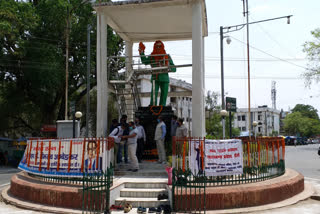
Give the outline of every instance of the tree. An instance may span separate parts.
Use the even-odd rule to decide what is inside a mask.
[[[218,102],[219,94],[213,91],[208,91],[206,97],[206,105],[205,109],[208,114],[208,118],[206,118],[206,128],[207,138],[223,139],[223,134],[222,125],[221,123],[222,119],[220,113],[221,106],[218,105]],[[226,128],[225,130],[226,138],[230,137],[228,125],[230,119],[228,115],[226,118]],[[232,128],[232,135],[237,137],[240,133],[239,129],[235,128]],[[231,119],[232,123],[233,122],[234,114],[232,114]]]
[[[215,110],[220,108],[220,106],[218,106],[218,102],[219,94],[213,91],[210,91],[210,89],[207,93],[205,100],[206,105],[205,106],[205,110],[211,112]]]
[[[319,115],[318,117],[317,109],[316,109],[310,105],[298,104],[292,109],[292,112],[299,112],[301,113],[303,117],[307,117],[313,119],[319,120]]]
[[[313,31],[311,31],[311,33],[315,40],[311,41],[305,42],[303,46],[304,46],[303,50],[307,55],[309,61],[308,68],[304,75],[306,80],[306,84],[311,84],[312,80],[315,80],[317,83],[320,79],[320,63],[319,65],[320,59],[320,28],[318,28]]]
[[[57,119],[64,119],[65,67],[65,52],[66,48],[65,37],[67,16],[69,11],[71,25],[70,34],[69,77],[68,86],[69,101],[74,100],[78,107],[86,93],[86,52],[87,24],[91,24],[92,28],[91,44],[96,44],[96,18],[92,11],[91,4],[83,4],[81,0],[58,0],[54,1],[34,0],[29,2],[9,0],[0,2],[0,75],[1,79],[0,88],[0,116],[2,120],[0,127],[0,135],[14,136],[21,135],[29,135],[33,132],[38,136],[41,124],[54,124]],[[108,55],[119,55],[123,50],[123,41],[108,27],[107,31],[108,37]],[[91,69],[95,67],[95,60],[96,46],[91,45]],[[96,85],[96,72],[94,68],[91,72],[91,89]],[[114,71],[120,68],[115,64],[110,64]],[[90,93],[95,93],[93,88]],[[93,113],[96,107],[92,109]]]
[[[284,128],[287,135],[297,135],[309,137],[320,133],[320,121],[316,119],[310,118],[303,116],[303,114],[299,112],[293,112],[295,113],[288,114],[284,120]]]

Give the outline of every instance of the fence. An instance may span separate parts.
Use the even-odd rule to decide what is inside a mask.
[[[110,189],[113,183],[114,149],[114,138],[74,138],[72,139],[37,139],[29,140],[23,157],[19,165],[20,169],[27,172],[36,179],[51,183],[77,185],[83,189],[82,198],[82,208],[84,213],[109,213]]]
[[[174,136],[172,147],[173,184],[172,188],[173,200],[173,209],[181,211],[194,212],[199,211],[205,211],[205,189],[208,187],[243,184],[248,183],[257,182],[273,178],[284,174],[285,170],[285,143],[283,138],[279,137],[239,138],[235,140],[207,140],[204,138],[175,138]],[[208,147],[210,142],[225,146],[229,143],[233,145],[227,149],[222,149],[221,152],[228,151],[234,151],[232,158],[236,157],[238,162],[228,163],[225,165],[236,166],[229,169],[237,170],[241,168],[241,172],[229,170],[219,174],[219,170],[215,171],[216,175],[209,173],[208,169],[216,168],[209,164],[209,158],[215,159],[221,156],[208,154]],[[191,159],[192,153],[195,149],[198,154]],[[230,154],[225,153],[223,158],[229,158]],[[231,143],[238,140],[238,147]],[[192,200],[185,200],[189,198],[192,198]],[[241,152],[243,155],[238,156]],[[195,159],[198,161],[191,161]],[[191,203],[186,203],[188,201]]]

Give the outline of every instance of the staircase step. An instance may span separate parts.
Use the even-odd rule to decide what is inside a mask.
[[[143,188],[125,188],[120,191],[120,197],[126,197],[143,198],[157,198],[159,194],[166,194],[168,193],[167,189],[161,188],[151,188],[153,189],[147,188],[149,189]]]
[[[157,189],[161,188],[162,189],[166,189],[167,187],[167,183],[163,182],[153,182],[155,183],[149,182],[128,182],[126,183],[125,184],[125,188],[129,188],[144,189],[142,188],[147,189]]]
[[[115,204],[118,205],[123,204],[124,200],[126,202],[124,203],[129,203],[134,207],[139,207],[139,206],[148,208],[153,207],[158,207],[159,205],[163,205],[167,204],[169,205],[170,203],[168,199],[161,200],[157,200],[157,198],[136,198],[124,197],[120,197],[116,199]]]

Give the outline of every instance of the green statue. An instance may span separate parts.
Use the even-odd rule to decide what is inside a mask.
[[[166,54],[166,52],[164,48],[164,44],[159,40],[158,40],[154,43],[154,47],[153,51],[149,57],[145,56],[144,52],[145,48],[144,44],[141,41],[139,44],[139,51],[142,63],[146,65],[151,65],[152,68],[157,67],[170,66],[174,66],[174,64],[170,56]],[[152,74],[151,81],[152,85],[150,105],[153,106],[153,105],[157,106],[157,100],[159,88],[160,88],[161,92],[160,98],[159,105],[166,106],[166,102],[168,93],[169,81],[169,77],[168,73],[160,73],[156,74]],[[176,72],[176,68],[175,67],[171,67],[169,68],[171,72]]]

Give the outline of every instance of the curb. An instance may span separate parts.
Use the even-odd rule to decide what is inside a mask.
[[[59,214],[82,214],[82,211],[78,210],[68,209],[64,208],[60,208],[42,205],[34,203],[31,203],[24,201],[18,199],[10,196],[10,193],[8,193],[10,186],[7,187],[2,190],[1,194],[3,201],[7,204],[8,204],[24,209],[37,211],[44,212]]]
[[[304,191],[297,195],[293,197],[277,203],[260,206],[254,207],[223,210],[207,211],[208,214],[216,214],[239,213],[249,213],[274,209],[292,205],[297,203],[300,201],[305,200],[309,198],[317,197],[319,199],[314,199],[316,200],[320,199],[320,196],[312,196],[314,193],[314,187],[310,184],[305,184]],[[1,194],[5,203],[21,208],[30,210],[60,214],[81,214],[83,211],[69,209],[59,208],[41,205],[40,204],[30,203],[11,197],[8,193],[10,186],[4,189]],[[117,213],[116,211],[111,213]]]
[[[206,213],[211,214],[221,214],[240,213],[255,213],[259,211],[262,211],[275,209],[292,205],[309,198],[313,195],[315,191],[314,187],[310,184],[305,183],[305,186],[304,191],[290,198],[276,203],[259,206],[246,208],[229,209],[225,210],[217,210],[211,211],[207,210]]]

